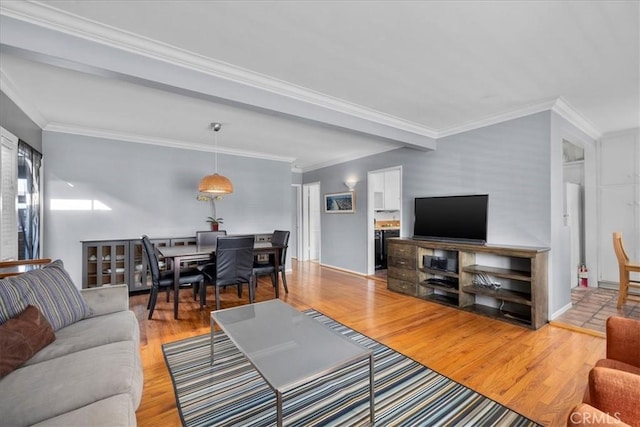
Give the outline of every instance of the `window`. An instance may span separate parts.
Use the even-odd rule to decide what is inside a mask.
[[[34,259],[39,258],[40,250],[40,171],[42,160],[42,154],[23,141],[21,139],[18,143],[17,162],[18,166],[17,181],[17,208],[18,216],[17,220],[18,228],[17,232],[18,238],[18,249],[19,259]]]
[[[0,127],[0,219],[0,260],[9,260],[18,259],[17,194],[17,152],[18,138],[5,129]]]

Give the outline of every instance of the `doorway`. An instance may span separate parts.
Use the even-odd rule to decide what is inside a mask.
[[[367,173],[367,192],[368,204],[367,208],[368,218],[367,234],[368,248],[367,274],[371,276],[378,275],[386,278],[386,238],[400,237],[402,210],[402,165],[388,168],[371,171]]]
[[[586,263],[585,250],[585,218],[584,187],[585,183],[584,160],[584,149],[566,140],[563,140],[563,170],[564,192],[564,225],[569,228],[570,242],[570,263],[569,267],[570,275],[570,286],[572,289],[579,286],[578,275],[578,270],[580,266]]]
[[[301,224],[302,222],[302,186],[299,184],[292,184],[292,202],[291,232],[289,244],[289,252],[292,258],[300,260],[302,259],[302,255],[300,254],[302,230]]]
[[[320,182],[303,184],[302,195],[302,240],[301,238],[302,247],[299,251],[302,261],[319,261],[321,256],[320,249],[320,225],[321,221],[320,214]]]

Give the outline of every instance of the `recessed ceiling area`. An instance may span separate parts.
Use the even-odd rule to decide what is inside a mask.
[[[404,146],[432,150],[438,137],[552,106],[559,98],[592,136],[640,126],[640,9],[638,1],[545,2],[493,1],[366,2],[160,1],[96,1],[1,2],[0,7],[0,81],[4,92],[46,130],[66,131],[209,150],[211,137],[208,125],[215,120],[226,124],[219,138],[220,151],[282,160],[303,171]]]

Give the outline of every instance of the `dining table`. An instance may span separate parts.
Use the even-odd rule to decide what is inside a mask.
[[[164,257],[165,261],[172,261],[174,274],[174,319],[178,319],[178,312],[179,302],[178,298],[180,285],[179,281],[180,273],[180,265],[185,262],[190,262],[205,261],[210,259],[211,255],[215,253],[216,249],[215,245],[183,245],[181,246],[166,246],[157,248],[160,254]],[[275,297],[279,299],[279,277],[280,255],[281,251],[287,247],[286,245],[281,245],[270,242],[254,242],[254,254],[259,254],[270,253],[274,254],[275,278]]]

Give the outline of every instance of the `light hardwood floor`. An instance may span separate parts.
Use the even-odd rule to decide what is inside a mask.
[[[590,369],[605,353],[605,340],[599,337],[549,325],[534,331],[388,291],[384,282],[322,267],[315,263],[293,261],[293,272],[287,275],[290,294],[281,293],[280,299],[300,309],[313,308],[520,413],[543,425],[556,426],[564,425],[571,408],[580,402]],[[213,306],[212,288],[209,293],[208,308],[202,312],[194,301],[192,291],[188,289],[181,292],[180,319],[175,321],[172,316],[172,303],[165,303],[164,292],[159,296],[153,321],[147,320],[147,295],[131,296],[130,305],[140,321],[141,335],[141,351],[145,378],[142,402],[137,412],[139,426],[180,426],[171,380],[162,355],[160,344],[210,332],[209,314]],[[241,301],[233,288],[221,293],[223,309],[247,302],[247,289]],[[258,287],[256,299],[261,301],[273,298],[273,290],[267,278],[262,278]]]

